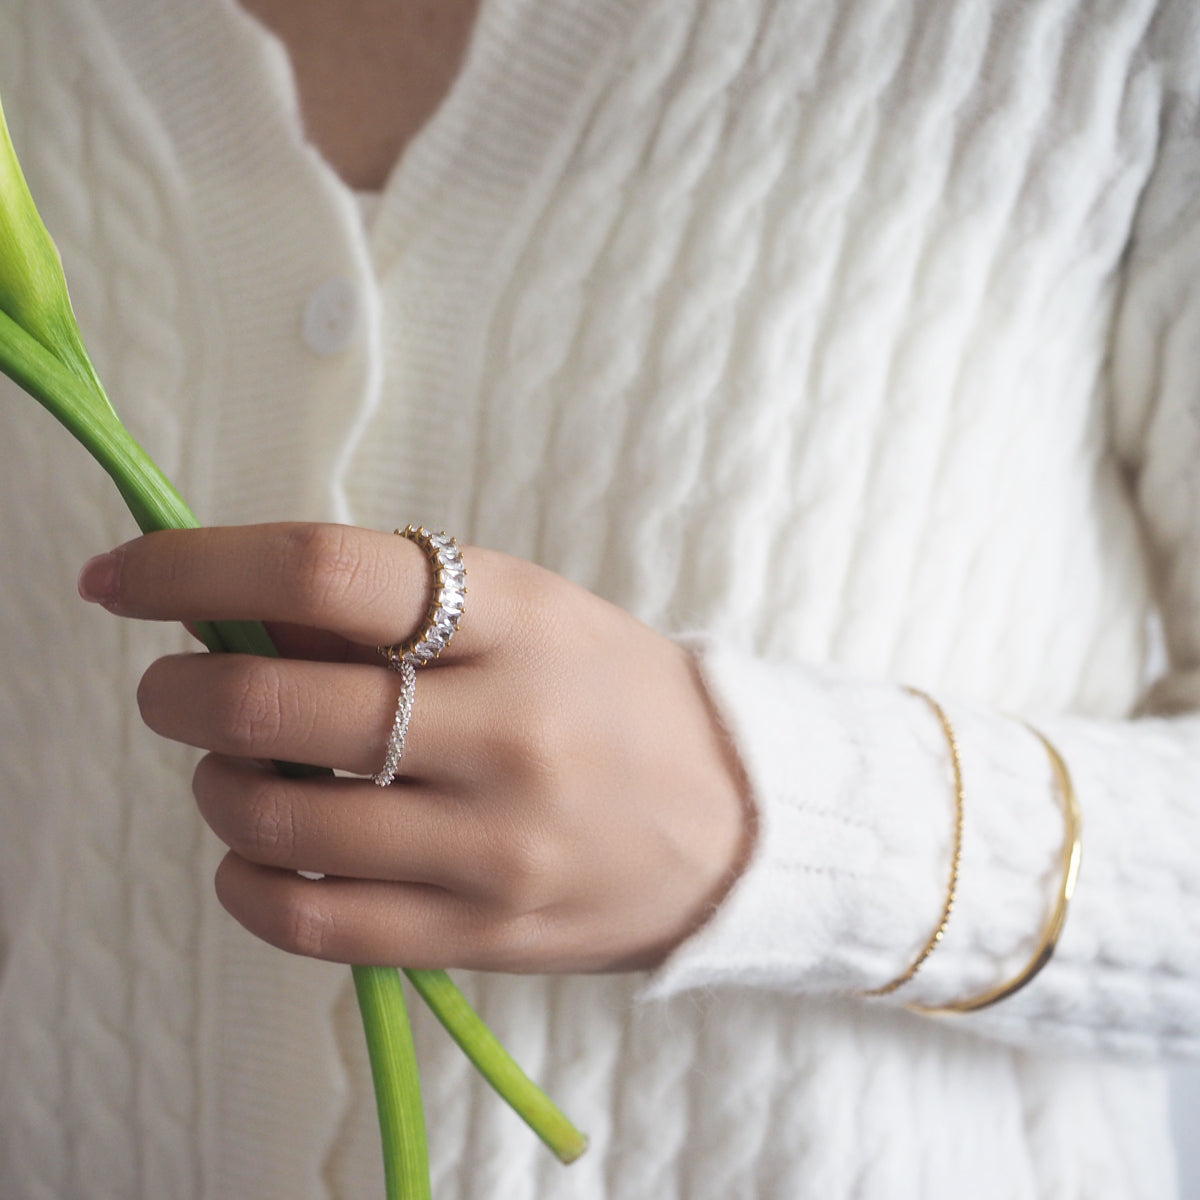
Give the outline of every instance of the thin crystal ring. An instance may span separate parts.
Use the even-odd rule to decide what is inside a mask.
[[[388,743],[384,765],[381,771],[372,776],[373,782],[382,788],[390,785],[398,773],[405,746],[415,695],[415,668],[406,662],[401,661],[397,670],[401,676],[402,684],[394,720]]]
[[[400,674],[402,683],[383,768],[371,778],[379,786],[388,786],[396,779],[403,755],[415,697],[415,676],[416,668],[436,659],[446,647],[457,629],[464,609],[466,590],[466,571],[457,542],[444,532],[436,534],[423,528],[410,525],[394,532],[413,541],[422,548],[430,560],[434,574],[433,596],[424,621],[415,636],[404,642],[377,648],[390,668]]]

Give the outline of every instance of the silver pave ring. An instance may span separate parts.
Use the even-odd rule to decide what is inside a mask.
[[[372,776],[373,782],[382,788],[390,785],[396,777],[403,754],[415,695],[415,669],[408,663],[401,661],[397,669],[401,676],[402,684],[393,725],[389,738],[384,765],[381,771]]]
[[[415,696],[415,669],[436,659],[446,647],[457,629],[464,609],[466,590],[466,571],[457,542],[444,532],[435,534],[423,528],[410,525],[394,532],[415,542],[429,557],[434,573],[433,596],[424,621],[416,634],[405,642],[377,647],[389,667],[401,674],[402,684],[383,769],[371,777],[378,786],[388,786],[396,779],[403,754]]]

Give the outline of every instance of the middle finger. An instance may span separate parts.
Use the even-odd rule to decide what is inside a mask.
[[[253,656],[190,654],[160,658],[147,669],[138,688],[138,702],[144,720],[154,732],[173,740],[227,756],[297,762],[367,775],[382,769],[400,690],[400,676],[379,666],[262,658]],[[421,669],[404,759],[404,775],[447,781],[473,774],[471,748],[448,727],[455,707],[445,697],[469,666],[444,666]]]

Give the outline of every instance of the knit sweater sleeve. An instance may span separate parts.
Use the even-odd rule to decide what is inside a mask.
[[[898,686],[819,666],[754,660],[705,639],[693,642],[707,683],[746,766],[758,815],[757,839],[750,863],[726,901],[650,982],[652,996],[723,983],[848,996],[848,1003],[933,1005],[978,994],[1018,973],[1033,952],[1061,882],[1062,806],[1046,749],[1020,717],[1025,716],[1057,746],[1068,765],[1083,814],[1083,863],[1063,934],[1051,963],[1025,988],[992,1008],[950,1019],[959,1027],[1013,1042],[1147,1053],[1194,1053],[1200,1050],[1200,287],[1200,118],[1188,88],[1168,107],[1158,165],[1145,194],[1129,251],[1112,346],[1113,435],[1139,509],[1165,633],[1167,666],[1135,714],[1124,720],[1102,720],[1065,713],[1005,715],[939,695],[959,740],[965,797],[961,868],[955,905],[943,939],[913,979],[884,998],[857,998],[904,973],[937,927],[949,880],[956,809],[949,746],[929,704]]]

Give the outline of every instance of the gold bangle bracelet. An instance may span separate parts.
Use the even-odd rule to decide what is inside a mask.
[[[1022,970],[1010,980],[968,999],[930,1006],[915,1004],[907,1005],[912,1011],[928,1015],[951,1015],[977,1011],[1006,999],[1031,982],[1051,958],[1063,929],[1069,904],[1076,884],[1081,856],[1081,820],[1079,807],[1069,772],[1060,754],[1043,734],[1029,726],[1047,750],[1062,798],[1064,825],[1064,838],[1061,858],[1062,882],[1055,904],[1040,937],[1036,951]]]
[[[964,816],[964,792],[960,750],[954,730],[945,712],[934,698],[916,688],[908,687],[909,693],[924,700],[931,707],[938,719],[950,749],[954,783],[955,821],[949,885],[941,914],[935,930],[904,973],[882,986],[857,993],[863,997],[877,997],[890,994],[911,980],[943,938],[955,903],[962,848]]]

